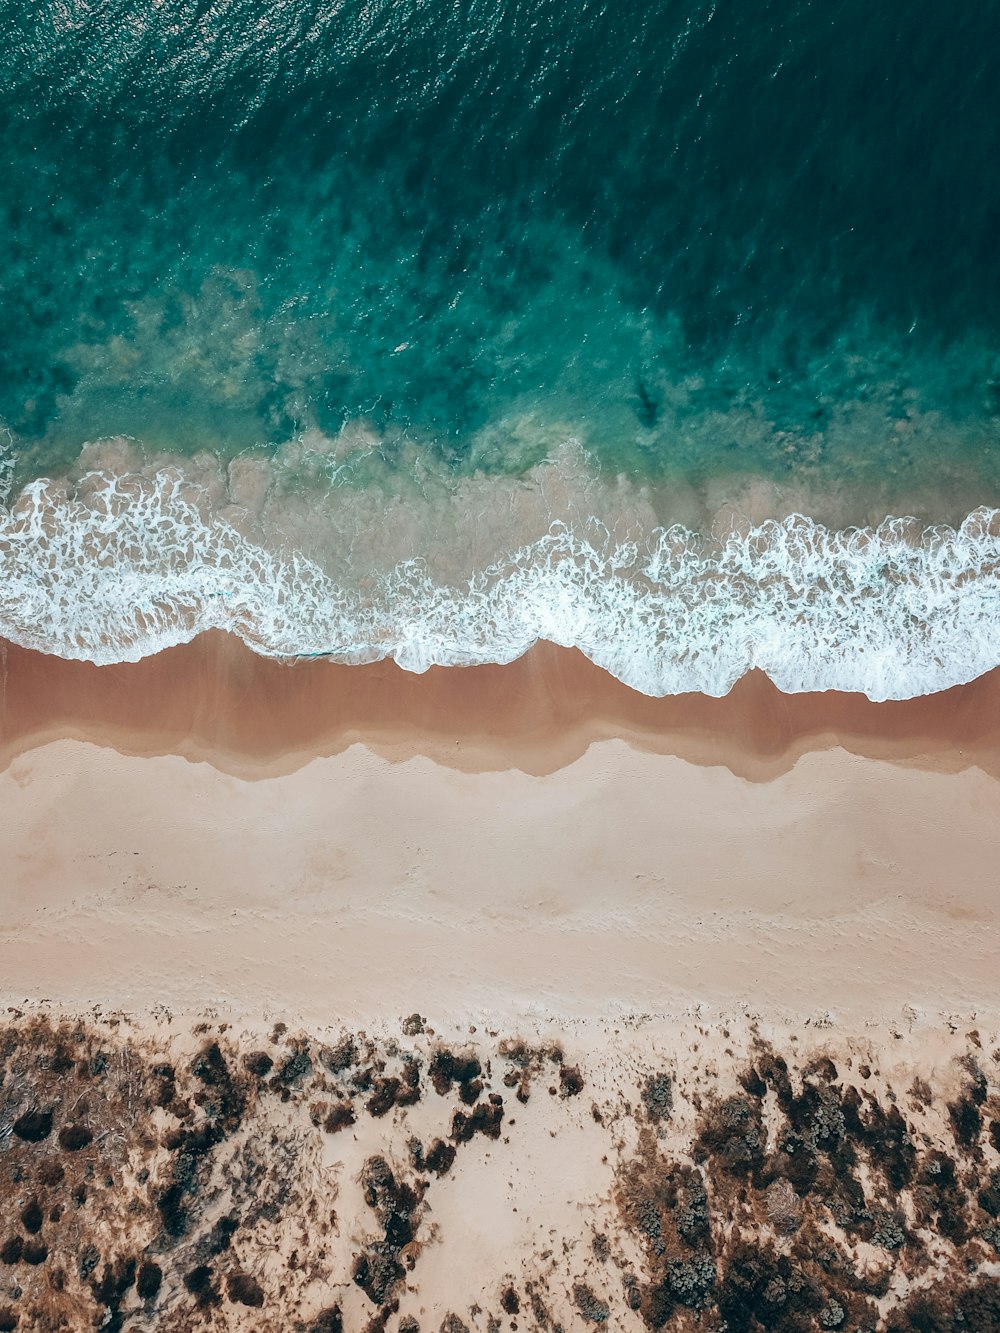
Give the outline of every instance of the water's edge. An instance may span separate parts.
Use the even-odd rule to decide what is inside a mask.
[[[909,698],[967,682],[1000,664],[1000,509],[977,508],[959,525],[924,526],[911,518],[889,517],[876,527],[833,529],[799,513],[738,528],[718,538],[679,524],[657,526],[639,506],[620,529],[577,509],[550,507],[533,535],[478,560],[472,543],[464,565],[441,566],[417,554],[379,568],[360,550],[353,560],[323,561],[284,535],[276,542],[232,505],[219,505],[175,469],[163,467],[149,476],[93,471],[71,486],[42,480],[29,484],[0,515],[0,635],[24,647],[101,664],[135,661],[214,628],[234,633],[258,654],[286,658],[322,656],[349,664],[391,658],[406,669],[513,661],[541,639],[578,650],[632,688],[653,697],[694,691],[721,697],[748,671],[760,668],[784,692],[831,690],[863,693],[873,700]]]

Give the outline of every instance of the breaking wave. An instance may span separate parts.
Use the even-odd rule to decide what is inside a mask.
[[[877,527],[833,531],[801,515],[766,522],[717,542],[681,526],[655,529],[643,541],[617,541],[598,523],[553,523],[548,533],[451,585],[437,581],[420,559],[401,562],[390,571],[347,587],[300,552],[270,550],[206,508],[204,493],[170,467],[150,477],[90,473],[71,492],[46,481],[33,482],[0,515],[0,634],[26,647],[97,663],[133,661],[211,629],[230,630],[260,654],[281,657],[321,656],[356,664],[391,657],[404,669],[421,673],[430,666],[512,661],[541,639],[576,648],[629,686],[653,697],[690,691],[721,696],[748,670],[759,667],[785,692],[832,689],[863,692],[874,700],[910,697],[968,681],[1000,663],[1000,510],[976,509],[960,526],[921,528],[914,519],[888,518]]]

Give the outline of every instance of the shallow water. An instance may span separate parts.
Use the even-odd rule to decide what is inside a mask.
[[[956,15],[923,1],[883,14],[852,3],[721,4],[399,3],[232,0],[0,0],[0,418],[9,441],[2,475],[14,512],[0,523],[0,629],[21,642],[106,661],[139,655],[224,622],[262,651],[362,659],[388,652],[417,669],[433,661],[506,660],[539,636],[575,643],[641,690],[725,689],[750,665],[764,666],[784,688],[856,687],[883,698],[937,689],[1000,662],[994,539],[978,519],[960,535],[887,537],[889,555],[856,571],[853,540],[813,527],[807,544],[747,536],[756,523],[799,510],[834,530],[904,512],[955,527],[971,509],[1000,505],[1000,67],[992,2]],[[734,522],[740,534],[739,571],[717,541]],[[169,468],[144,494],[124,477]],[[229,572],[225,593],[212,586],[218,559]]]

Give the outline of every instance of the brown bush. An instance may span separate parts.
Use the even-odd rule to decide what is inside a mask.
[[[231,1302],[254,1308],[261,1308],[264,1303],[264,1292],[259,1282],[250,1274],[239,1272],[230,1275],[228,1279],[228,1297]]]
[[[35,1143],[43,1141],[51,1133],[53,1118],[52,1110],[42,1110],[35,1108],[24,1113],[14,1121],[13,1128],[14,1134],[23,1141]]]

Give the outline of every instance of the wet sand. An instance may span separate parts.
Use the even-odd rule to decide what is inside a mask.
[[[679,757],[693,763],[723,766],[752,781],[766,781],[790,769],[805,754],[837,747],[861,756],[949,772],[975,766],[1000,777],[1000,668],[969,684],[923,698],[879,703],[837,692],[784,695],[759,671],[748,674],[721,700],[694,693],[655,700],[627,688],[575,651],[542,643],[515,663],[455,669],[434,667],[422,676],[403,671],[390,661],[355,668],[322,661],[286,663],[257,656],[232,636],[214,632],[136,663],[101,667],[54,658],[8,644],[0,646],[0,765],[47,740],[73,736],[135,755],[178,754],[248,779],[294,771],[316,757],[336,755],[356,741],[396,761],[421,754],[450,767],[472,771],[513,769],[538,775],[555,772],[581,756],[592,742],[618,737],[636,749]]]

